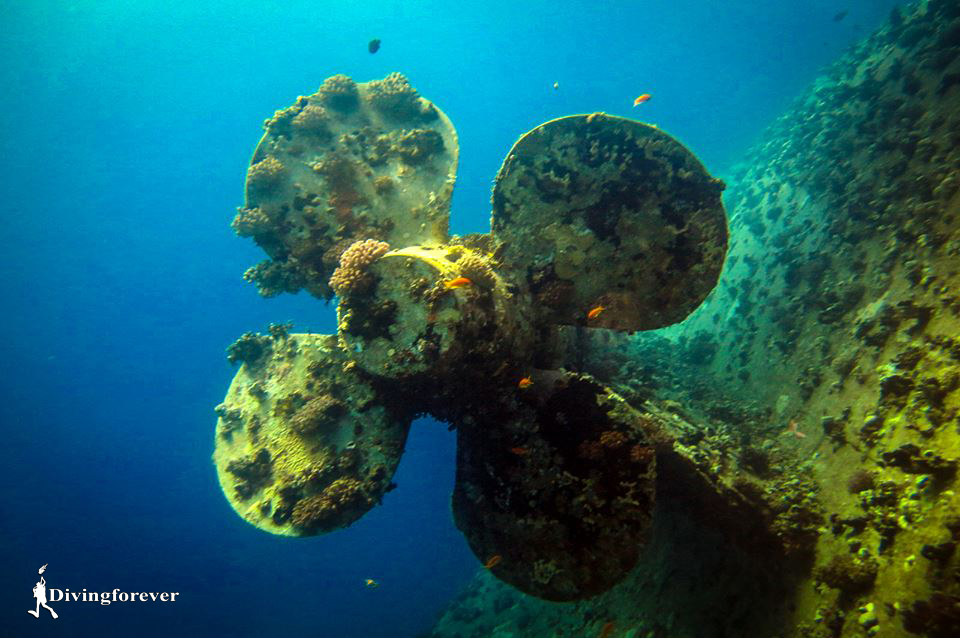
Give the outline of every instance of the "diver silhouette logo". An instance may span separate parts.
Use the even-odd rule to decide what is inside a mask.
[[[28,613],[32,615],[36,618],[39,618],[39,610],[41,606],[49,611],[53,619],[59,618],[54,610],[47,605],[46,588],[46,582],[42,575],[47,567],[47,563],[37,571],[41,576],[40,580],[33,588],[33,595],[37,601],[36,610],[28,610]]]

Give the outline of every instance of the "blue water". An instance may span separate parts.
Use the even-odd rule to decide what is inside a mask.
[[[242,198],[245,170],[264,119],[337,72],[365,82],[398,70],[451,117],[459,132],[462,153],[451,228],[458,233],[487,231],[490,183],[513,141],[525,131],[557,115],[598,111],[640,117],[679,137],[720,177],[759,134],[824,67],[884,20],[895,0],[757,0],[642,2],[378,2],[23,0],[0,3],[0,300],[0,429],[0,635],[277,636],[405,637],[422,631],[479,566],[449,518],[455,435],[431,420],[418,423],[385,504],[348,529],[314,539],[283,539],[258,531],[235,515],[221,494],[211,461],[215,407],[234,375],[223,351],[240,333],[290,319],[298,330],[333,332],[333,309],[304,294],[262,300],[241,273],[263,256],[253,242],[234,237],[229,224]],[[38,568],[46,562],[48,588],[180,592],[176,603],[51,603],[61,618],[30,617]],[[636,110],[630,104],[640,92],[654,97]],[[384,43],[376,56],[366,50],[374,36]],[[382,583],[376,590],[362,586],[368,576]]]

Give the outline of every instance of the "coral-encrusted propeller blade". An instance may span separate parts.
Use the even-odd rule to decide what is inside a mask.
[[[279,535],[302,536],[318,534],[349,525],[375,506],[386,492],[403,451],[412,416],[387,401],[385,392],[377,392],[342,352],[335,336],[298,334],[274,338],[246,335],[247,361],[240,367],[218,412],[214,458],[220,484],[227,499],[241,517],[261,529]]]
[[[451,121],[433,104],[419,96],[402,75],[394,73],[381,80],[360,84],[341,74],[327,79],[313,95],[303,97],[265,122],[266,130],[253,156],[246,180],[246,202],[233,223],[238,234],[253,237],[272,259],[248,271],[247,278],[256,282],[264,296],[306,289],[319,298],[329,299],[333,293],[326,284],[343,250],[355,241],[373,238],[401,247],[423,243],[439,243],[447,241],[450,203],[458,158],[458,139]]]
[[[635,564],[650,526],[654,502],[655,453],[643,429],[643,416],[590,377],[559,371],[534,373],[531,385],[517,390],[516,397],[503,397],[499,405],[490,405],[458,426],[457,478],[453,499],[454,519],[477,557],[500,578],[532,596],[555,601],[577,600],[603,592],[621,580]]]
[[[492,232],[500,242],[505,274],[528,284],[550,322],[631,331],[662,327],[680,321],[699,305],[716,283],[725,256],[727,240],[726,219],[720,196],[724,183],[711,177],[694,155],[676,140],[654,127],[623,118],[596,114],[563,117],[543,124],[521,137],[507,156],[496,179],[493,195]]]

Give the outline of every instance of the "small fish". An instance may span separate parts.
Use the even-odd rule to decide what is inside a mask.
[[[532,386],[533,382],[529,376],[521,379],[518,383],[519,389],[524,390]]]
[[[848,10],[842,10],[834,15],[833,17],[833,21],[835,22],[839,22],[843,20],[848,14]]]
[[[472,280],[466,277],[461,276],[449,281],[444,284],[447,289],[454,289],[469,286],[473,284]]]
[[[379,587],[379,583],[375,580],[370,578],[366,578],[368,579],[365,579],[364,583],[367,588],[375,588]]]
[[[596,319],[605,309],[605,306],[599,305],[591,309],[587,314],[587,319],[590,320]]]
[[[805,433],[798,430],[798,425],[795,419],[791,419],[787,426],[786,433],[791,434],[798,439],[802,439],[806,437]]]
[[[598,638],[608,638],[612,633],[615,627],[615,623],[612,621],[608,621],[610,622],[605,623],[598,634]]]
[[[634,100],[633,105],[635,107],[642,103],[646,102],[652,98],[652,94],[644,93],[639,96]]]
[[[380,39],[372,39],[368,44],[368,50],[370,54],[375,54],[380,49],[381,41]]]
[[[502,556],[498,554],[495,554],[487,560],[484,566],[487,569],[491,569],[501,562]]]
[[[526,456],[529,454],[529,450],[524,447],[513,447],[509,449],[511,453],[518,456]]]
[[[554,82],[553,84],[553,88],[554,90],[558,90],[559,88],[559,82]]]

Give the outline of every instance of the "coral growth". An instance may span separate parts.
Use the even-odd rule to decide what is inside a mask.
[[[287,322],[285,323],[272,323],[268,325],[268,330],[272,338],[279,340],[288,339],[290,331],[293,327],[293,322]]]
[[[265,120],[263,124],[264,129],[270,132],[279,133],[283,132],[288,126],[290,122],[307,102],[307,97],[300,96],[295,104],[285,108],[276,111],[272,117]]]
[[[855,494],[869,490],[874,488],[875,484],[875,478],[872,472],[863,468],[857,468],[848,479],[847,484],[847,489],[850,494]]]
[[[322,530],[333,529],[353,520],[373,504],[364,491],[361,482],[352,478],[339,478],[329,485],[323,492],[300,500],[293,509],[291,520],[294,525],[302,530],[311,532]]]
[[[457,263],[461,276],[467,277],[475,284],[483,288],[490,289],[494,288],[496,281],[496,277],[489,262],[478,254],[473,253],[469,253],[460,258]]]
[[[247,332],[227,348],[227,359],[231,364],[244,363],[248,365],[255,365],[260,362],[263,356],[270,353],[272,345],[271,338],[251,332]]]
[[[243,426],[243,412],[238,408],[229,408],[224,402],[215,407],[215,412],[220,419],[219,430],[219,434],[227,439],[231,438],[233,431]]]
[[[354,207],[364,202],[364,198],[357,188],[357,177],[358,165],[345,154],[337,152],[333,152],[326,155],[323,159],[312,164],[311,168],[318,174],[326,178],[329,190],[327,204],[336,214],[337,219],[342,222],[349,222],[352,217]]]
[[[903,611],[903,624],[905,629],[914,634],[921,634],[930,638],[950,638],[960,635],[960,596],[940,592],[936,592],[927,600],[915,601],[910,608]]]
[[[328,113],[322,106],[310,104],[303,108],[292,120],[292,124],[294,128],[302,132],[312,134],[325,134],[329,132],[327,125]]]
[[[284,166],[279,160],[272,156],[268,155],[260,161],[253,164],[248,168],[247,177],[247,184],[253,191],[260,192],[268,192],[277,186],[279,183],[284,171]]]
[[[326,177],[330,183],[335,188],[341,188],[347,185],[352,184],[356,181],[356,169],[353,162],[345,153],[337,152],[331,152],[326,155],[319,161],[312,164],[311,167],[317,174]]]
[[[316,433],[329,426],[335,425],[337,421],[346,411],[346,406],[340,401],[328,394],[324,394],[309,401],[299,409],[290,421],[290,425],[292,429],[302,435],[308,435]]]
[[[767,487],[768,496],[772,497],[772,506],[775,513],[771,528],[782,544],[783,548],[788,555],[801,556],[809,554],[813,549],[819,534],[818,529],[823,523],[823,507],[818,498],[818,487],[806,476],[792,478],[775,488]]]
[[[258,207],[253,208],[238,208],[238,213],[235,217],[232,223],[232,227],[238,236],[243,237],[253,237],[267,235],[271,230],[271,221],[267,215]]]
[[[627,436],[621,432],[613,430],[609,430],[601,433],[600,440],[601,445],[610,448],[616,448],[620,447],[628,442]]]
[[[872,587],[878,573],[878,564],[876,560],[868,556],[863,558],[855,557],[848,553],[835,554],[827,564],[816,569],[813,576],[817,581],[839,590],[847,595],[859,594],[868,590]]]
[[[603,447],[598,441],[582,441],[578,447],[578,455],[585,460],[595,461],[600,459],[603,455]]]
[[[227,466],[227,471],[234,475],[239,481],[234,485],[239,498],[246,500],[258,489],[269,482],[272,474],[272,462],[270,452],[265,448],[260,448],[254,455],[231,461]]]
[[[341,74],[337,74],[326,79],[319,88],[317,94],[326,105],[335,110],[343,112],[353,110],[358,105],[358,91],[356,83],[348,76]]]
[[[329,284],[332,290],[338,295],[343,296],[352,292],[359,292],[370,282],[366,270],[374,262],[389,251],[389,244],[373,239],[368,239],[353,243],[340,257],[340,264],[331,277]]]
[[[379,110],[400,119],[407,119],[420,114],[420,106],[417,93],[410,84],[406,77],[395,71],[382,80],[373,81],[369,83],[369,94],[371,103]]]
[[[352,300],[350,308],[352,312],[343,322],[341,328],[348,334],[366,340],[372,340],[378,338],[391,339],[390,328],[396,323],[398,304],[392,300],[384,300],[380,301],[364,297]],[[366,281],[361,279],[362,284],[352,290],[365,289]]]
[[[386,195],[394,191],[395,187],[393,179],[388,176],[380,176],[374,179],[374,186],[375,190],[378,195]]]
[[[247,270],[244,275],[244,280],[253,283],[257,286],[259,294],[264,297],[274,297],[284,292],[297,293],[306,283],[306,279],[294,260],[290,259],[281,261],[268,259],[261,262]]]
[[[436,131],[428,129],[413,129],[404,133],[396,142],[393,149],[404,163],[411,165],[418,165],[423,163],[434,154],[442,152],[444,148],[443,138]]]

